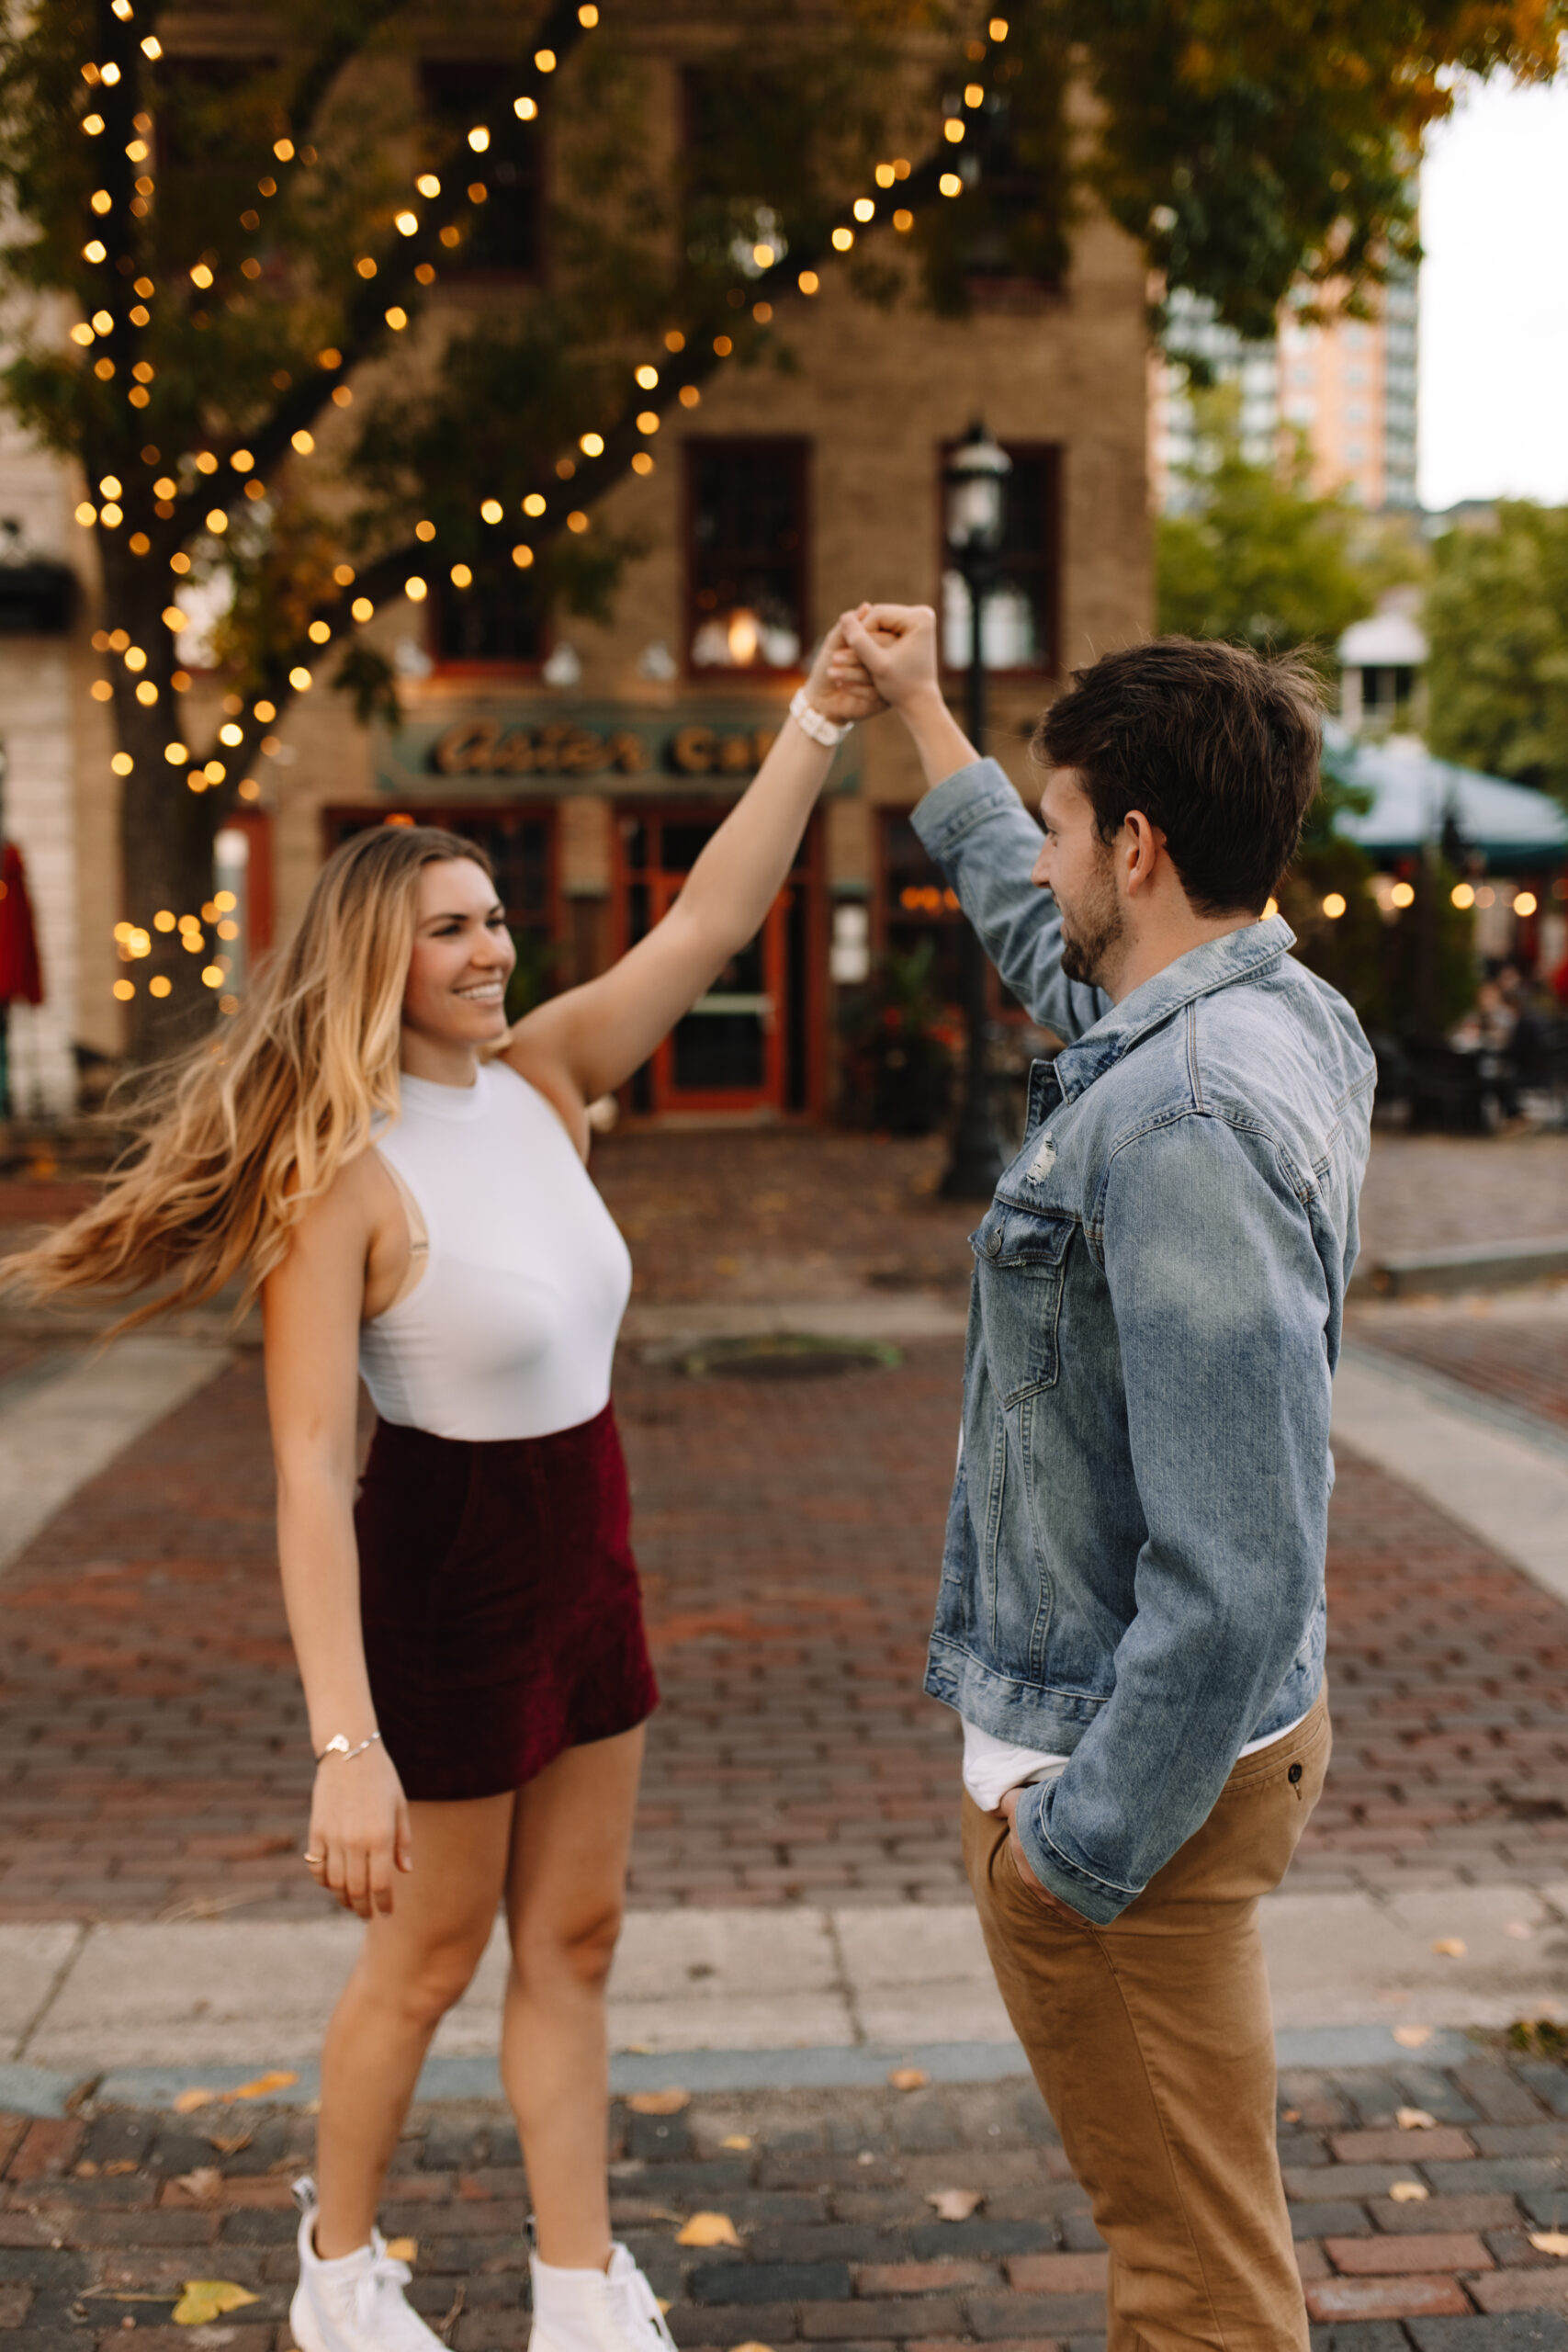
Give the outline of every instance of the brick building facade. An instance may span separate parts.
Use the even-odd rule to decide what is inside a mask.
[[[541,988],[598,970],[667,907],[705,834],[756,769],[817,635],[844,604],[884,596],[943,604],[955,651],[965,639],[962,584],[942,578],[941,474],[945,449],[981,415],[1015,460],[1004,582],[991,612],[992,749],[1021,781],[1029,728],[1067,669],[1147,630],[1153,613],[1145,472],[1146,354],[1142,259],[1122,233],[1092,217],[1079,230],[1065,284],[980,286],[969,317],[940,320],[909,302],[888,312],[858,303],[829,270],[818,296],[780,304],[776,322],[798,367],[724,372],[664,423],[652,471],[623,481],[594,517],[594,527],[637,535],[649,551],[626,568],[606,625],[559,615],[541,625],[500,593],[462,592],[434,564],[426,598],[386,604],[367,630],[398,669],[404,723],[364,730],[323,683],[288,710],[252,799],[223,830],[221,881],[239,898],[238,972],[289,930],[324,853],[355,826],[400,817],[452,822],[491,850],[523,958]],[[902,816],[919,785],[899,729],[885,722],[846,744],[792,879],[761,937],[637,1086],[635,1108],[824,1116],[831,1108],[835,988],[872,950],[954,924]],[[86,580],[74,634],[58,663],[72,677],[62,745],[73,883],[45,932],[71,1035],[107,1053],[118,1047],[114,786],[102,708],[92,702],[94,596]],[[218,683],[196,673],[187,733],[217,715]],[[75,487],[62,479],[56,503],[63,545]],[[2,657],[29,670],[29,649],[14,643]]]

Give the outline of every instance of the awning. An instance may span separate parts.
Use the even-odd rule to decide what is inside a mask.
[[[1323,767],[1339,782],[1371,791],[1373,804],[1366,814],[1342,813],[1335,828],[1376,858],[1417,854],[1427,842],[1439,842],[1450,816],[1468,847],[1482,854],[1493,869],[1507,873],[1537,872],[1568,862],[1568,810],[1545,793],[1436,758],[1409,738],[1378,745],[1358,742],[1331,720],[1325,725]]]

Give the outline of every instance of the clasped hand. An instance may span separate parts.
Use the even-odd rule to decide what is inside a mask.
[[[863,604],[840,615],[819,646],[806,688],[812,705],[837,725],[864,719],[909,701],[923,689],[937,690],[938,679],[936,614],[930,606]]]

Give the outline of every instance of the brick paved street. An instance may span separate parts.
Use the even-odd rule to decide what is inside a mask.
[[[664,1705],[654,1724],[632,1885],[638,1904],[955,1898],[962,1894],[954,1829],[956,1727],[919,1689],[953,1443],[957,1343],[944,1340],[908,1349],[900,1368],[798,1381],[697,1380],[627,1360],[618,1381]],[[296,1862],[309,1761],[272,1558],[270,1483],[257,1357],[250,1353],[71,1502],[6,1576],[0,1718],[0,1918],[142,1918],[244,1906],[259,1917],[316,1901]],[[1387,1476],[1346,1456],[1333,1512],[1331,1663],[1338,1737],[1330,1788],[1296,1866],[1302,1883],[1562,1877],[1568,1856],[1568,1610]]]
[[[1104,2257],[1083,2198],[1032,2087],[1011,2082],[937,2089],[699,2095],[682,2111],[655,2117],[615,2107],[612,2131],[614,2221],[670,2305],[671,2326],[682,2346],[810,2344],[953,2352],[962,2339],[1021,2352],[1097,2352],[1104,2341]],[[1568,2263],[1533,2242],[1568,2219],[1568,2071],[1483,2045],[1462,2067],[1283,2075],[1280,2143],[1316,2352],[1560,2352],[1568,2346]],[[105,2351],[132,2327],[147,2352],[206,2344],[269,2352],[292,2341],[285,2318],[295,2271],[289,2179],[310,2158],[313,2127],[309,2115],[231,2107],[178,2117],[111,2111],[56,2123],[0,2117],[0,2331],[14,2327],[29,2352]],[[525,2343],[525,2189],[512,2127],[497,2108],[445,2104],[412,2117],[381,2217],[387,2232],[415,2241],[413,2300],[459,2352],[498,2352]],[[170,2324],[185,2281],[198,2277],[230,2281],[255,2298],[207,2331]],[[679,2233],[695,2212],[728,2217],[735,2245],[682,2248]],[[975,2200],[969,2219],[939,2220],[931,2199],[956,2188]],[[1420,2128],[1400,2129],[1398,2109],[1424,2113]]]
[[[1353,1338],[1471,1389],[1497,1405],[1529,1416],[1561,1438],[1568,1436],[1568,1288],[1557,1286],[1527,1295],[1433,1300],[1408,1306],[1380,1302],[1356,1309],[1349,1325]]]

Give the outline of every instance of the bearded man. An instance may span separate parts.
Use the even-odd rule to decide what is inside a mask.
[[[1369,1139],[1375,1063],[1350,1006],[1290,956],[1294,935],[1270,906],[1319,780],[1320,705],[1304,664],[1174,638],[1111,654],[1076,674],[1034,739],[1046,770],[1037,828],[1003,772],[965,740],[941,695],[933,613],[882,605],[843,617],[854,657],[909,729],[931,788],[912,819],[1010,989],[1065,1046],[1032,1071],[1025,1136],[976,1234],[960,1454],[925,1688],[963,1718],[964,1859],[999,1988],[1110,2251],[1108,2352],[1307,2352],[1308,2331],[1274,2143],[1275,2048],[1256,1907],[1281,1878],[1322,1786],[1331,1746],[1324,1674],[1330,1396]]]

